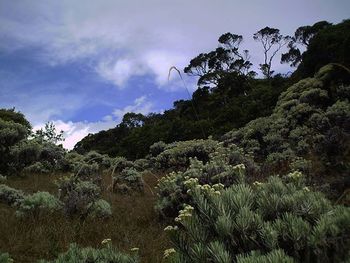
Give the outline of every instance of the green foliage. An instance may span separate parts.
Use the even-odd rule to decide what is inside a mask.
[[[4,184],[0,184],[0,202],[4,203],[8,205],[15,206],[21,203],[25,197],[25,194],[21,191],[10,187]]]
[[[102,263],[135,263],[139,262],[137,255],[131,255],[123,254],[115,250],[112,246],[108,245],[107,247],[99,249],[95,249],[90,247],[85,248],[81,248],[75,244],[71,244],[67,252],[59,255],[57,259],[50,261],[41,260],[40,263],[83,263],[87,262]]]
[[[294,259],[285,254],[286,253],[282,250],[272,250],[272,251],[264,255],[262,255],[259,253],[255,251],[243,256],[239,255],[237,258],[237,263],[272,263],[276,262],[285,263],[292,263],[296,261]]]
[[[87,208],[91,211],[89,215],[95,218],[106,218],[112,216],[112,212],[111,205],[106,201],[102,199],[98,199],[98,200],[92,203],[89,204],[91,205]]]
[[[107,217],[111,215],[111,208],[109,204],[101,198],[101,189],[97,185],[90,181],[84,181],[79,178],[80,177],[73,176],[69,177],[62,178],[58,183],[59,191],[60,195],[60,199],[63,203],[63,207],[64,213],[68,216],[77,216],[81,218],[85,218],[88,216]]]
[[[218,189],[208,186],[202,186],[197,182],[191,183],[190,194],[192,198],[191,205],[186,205],[175,220],[177,226],[170,226],[166,228],[173,243],[175,252],[171,254],[167,253],[170,262],[343,262],[348,256],[350,245],[350,209],[340,206],[334,206],[320,193],[311,191],[303,184],[304,178],[300,172],[295,172],[287,175],[285,179],[278,177],[270,177],[266,183],[255,182],[252,187],[242,181],[225,189]]]
[[[16,213],[20,216],[36,215],[37,214],[43,212],[45,213],[59,211],[62,207],[62,203],[55,197],[49,193],[47,192],[38,192],[31,195],[25,196],[23,200],[21,202]]]
[[[47,122],[45,125],[45,127],[38,130],[33,134],[33,137],[39,141],[44,142],[49,142],[53,144],[55,144],[61,141],[64,141],[63,131],[61,131],[58,133],[57,134],[56,128],[53,122]]]
[[[50,169],[49,165],[46,164],[42,162],[35,162],[35,163],[28,166],[23,169],[24,174],[25,173],[29,173],[33,174],[36,173],[45,174],[50,173]]]
[[[0,172],[7,173],[9,168],[9,162],[11,161],[10,154],[10,148],[28,136],[28,128],[25,126],[21,124],[15,122],[11,120],[9,121],[4,120],[0,117],[0,156],[1,154],[0,163]]]
[[[211,139],[206,140],[200,140],[184,141],[176,142],[169,144],[164,147],[164,150],[157,155],[154,160],[157,168],[167,170],[165,169],[170,169],[174,170],[183,169],[188,167],[190,163],[190,158],[196,158],[201,161],[206,162],[209,160],[209,154],[215,151],[215,149],[218,145],[218,142]]]
[[[56,170],[60,170],[64,161],[65,151],[62,147],[49,142],[41,142],[35,139],[29,140],[24,140],[12,147],[10,153],[11,160],[10,164],[12,169],[17,172],[22,172],[20,171],[29,172],[48,173]]]
[[[7,177],[0,174],[0,183],[5,182],[7,179]]]
[[[329,63],[339,63],[349,68],[350,66],[350,54],[349,50],[350,40],[350,21],[349,19],[335,25],[329,24],[323,27],[321,26],[309,41],[307,50],[302,54],[301,59],[302,61],[294,74],[299,79],[312,76],[321,68]]]
[[[116,182],[117,183],[121,184],[125,184],[133,190],[135,190],[143,192],[144,188],[144,186],[142,177],[142,173],[133,168],[124,168],[121,173],[115,178]]]
[[[184,72],[190,75],[199,77],[198,82],[198,86],[212,85],[216,85],[230,74],[237,76],[244,76],[243,81],[247,76],[247,78],[255,76],[257,74],[249,69],[253,65],[249,60],[249,50],[240,51],[239,47],[243,39],[244,38],[240,35],[233,34],[228,32],[220,36],[218,40],[220,46],[214,50],[207,53],[202,53],[191,60],[189,65],[184,68]],[[245,91],[239,89],[237,93],[242,93]]]
[[[15,108],[11,109],[0,109],[0,119],[4,120],[2,121],[13,122],[21,125],[26,127],[28,136],[31,129],[32,128],[30,123],[29,122],[21,112],[17,112],[16,113]]]
[[[184,203],[191,204],[191,200],[190,189],[193,184],[198,184],[204,187],[216,189],[224,188],[242,181],[244,174],[243,169],[247,169],[252,175],[258,173],[259,168],[252,160],[250,156],[243,154],[242,150],[237,147],[233,146],[226,148],[218,144],[216,149],[207,157],[211,158],[208,162],[204,163],[196,159],[190,159],[191,163],[188,169],[183,172],[174,172],[162,178],[158,181],[157,189],[158,199],[155,207],[158,213],[164,217],[174,217],[183,206]]]
[[[98,164],[94,162],[90,164],[85,162],[77,162],[73,164],[73,173],[82,180],[91,180],[95,182],[96,183],[100,181],[101,179],[99,168],[99,166]]]
[[[151,155],[152,156],[154,157],[159,155],[160,153],[164,151],[167,145],[162,141],[158,141],[160,142],[157,142],[151,145],[149,151]]]
[[[291,40],[288,44],[288,49],[289,49],[287,53],[282,54],[281,59],[281,63],[292,63],[289,65],[293,67],[298,65],[302,60],[302,55],[303,55],[300,49],[300,46],[305,47],[307,48],[309,45],[311,40],[323,29],[328,27],[332,25],[326,21],[320,21],[311,26],[302,26],[297,29],[294,34],[294,35]]]
[[[0,263],[11,263],[15,262],[13,260],[8,253],[4,253],[0,252]]]
[[[240,129],[226,134],[225,139],[226,144],[235,143],[241,147],[247,152],[253,153],[256,159],[266,161],[266,170],[281,172],[290,170],[290,165],[295,166],[296,159],[313,155],[317,157],[323,165],[323,169],[332,168],[344,169],[348,162],[350,131],[349,99],[350,99],[348,76],[350,76],[343,68],[335,65],[330,65],[321,69],[315,77],[303,80],[295,84],[282,93],[272,114],[268,117],[256,119]],[[339,76],[335,80],[334,76]]]

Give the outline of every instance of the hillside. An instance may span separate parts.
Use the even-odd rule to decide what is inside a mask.
[[[323,66],[329,63],[339,63],[346,67],[350,66],[350,55],[348,51],[350,24],[349,19],[336,25],[321,21],[312,26],[305,26],[297,29],[290,45],[290,52],[282,56],[282,63],[290,62],[298,66],[297,70],[289,77],[278,74],[268,79],[258,79],[254,78],[255,73],[251,71],[246,74],[241,74],[242,68],[249,70],[250,66],[248,59],[242,63],[241,59],[231,59],[232,53],[239,52],[238,36],[230,33],[224,34],[217,40],[221,46],[215,50],[195,57],[185,69],[185,73],[199,77],[198,82],[198,89],[192,94],[192,99],[176,101],[173,108],[161,114],[153,114],[146,115],[129,113],[125,115],[122,122],[112,129],[89,135],[76,144],[74,150],[80,153],[84,153],[93,150],[114,156],[124,156],[131,159],[143,158],[152,144],[159,141],[170,142],[205,138],[212,136],[218,138],[231,130],[236,129],[257,118],[267,116],[271,114],[279,96],[289,86],[304,78],[311,77]],[[297,48],[298,43],[307,42],[306,51],[302,53]],[[299,57],[295,57],[293,51],[298,51]],[[201,71],[205,64],[208,69]],[[129,145],[133,145],[131,150]]]
[[[77,144],[73,151],[67,151],[61,144],[63,136],[50,121],[41,130],[34,131],[24,115],[14,109],[0,109],[0,263],[24,262],[57,263],[158,263],[239,263],[304,262],[308,263],[347,262],[350,255],[350,78],[349,53],[343,48],[349,37],[349,19],[337,25],[322,21],[311,26],[297,28],[294,38],[289,38],[289,52],[284,54],[284,62],[300,65],[291,76],[273,75],[273,70],[267,65],[260,65],[265,78],[260,79],[250,70],[251,64],[240,52],[241,36],[225,32],[219,39],[220,46],[214,50],[195,57],[184,70],[187,74],[198,75],[198,87],[190,100],[174,102],[174,108],[160,114],[125,114],[122,122],[112,129],[89,135]],[[308,46],[304,53],[297,52],[297,42],[303,37]],[[282,38],[277,30],[266,27],[259,33],[267,31]],[[327,55],[327,60],[318,59]]]

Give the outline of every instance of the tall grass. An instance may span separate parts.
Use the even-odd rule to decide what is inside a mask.
[[[102,239],[111,238],[113,245],[121,251],[128,252],[131,248],[138,247],[142,262],[161,262],[163,250],[168,246],[168,241],[163,231],[164,225],[160,223],[153,208],[156,197],[147,188],[144,194],[122,195],[114,194],[106,190],[110,180],[109,175],[104,175],[102,187],[103,191],[103,198],[111,203],[114,215],[109,219],[104,220],[98,219],[87,219],[83,221],[77,218],[70,219],[61,214],[42,215],[37,218],[16,218],[14,209],[0,204],[0,251],[8,252],[16,262],[35,262],[39,259],[51,259],[67,249],[70,243],[75,242],[82,246],[100,247]],[[28,193],[39,191],[57,192],[57,187],[53,182],[63,174],[51,176],[43,175],[35,175],[22,178],[10,178],[6,183],[12,187],[23,190]],[[149,186],[154,187],[156,183],[156,177],[151,174],[146,174],[144,179]]]

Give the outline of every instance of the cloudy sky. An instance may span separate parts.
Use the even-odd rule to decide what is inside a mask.
[[[65,131],[66,140],[63,146],[70,148],[85,135],[113,127],[119,123],[125,112],[139,112],[145,114],[152,112],[160,112],[171,107],[174,100],[188,98],[186,91],[175,74],[168,82],[167,78],[169,67],[175,66],[181,69],[188,64],[189,60],[200,53],[209,51],[217,47],[217,39],[222,33],[229,32],[243,35],[244,41],[242,47],[250,50],[252,62],[257,65],[262,62],[262,50],[258,43],[253,42],[252,35],[265,26],[280,28],[282,34],[293,34],[296,28],[303,25],[310,25],[321,20],[337,23],[349,17],[350,0],[296,0],[292,1],[272,0],[185,0],[63,0],[51,1],[29,0],[0,0],[0,108],[14,108],[24,113],[36,128],[49,120],[55,122],[57,127]],[[274,70],[286,73],[290,70],[287,66],[274,63]],[[195,89],[195,79],[186,77],[186,82],[191,89]]]

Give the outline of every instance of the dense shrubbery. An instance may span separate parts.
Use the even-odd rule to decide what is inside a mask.
[[[135,263],[139,262],[137,255],[129,255],[121,253],[115,250],[112,246],[108,245],[104,248],[99,249],[95,249],[90,247],[85,248],[81,248],[75,244],[71,244],[67,252],[59,255],[57,259],[50,261],[41,260],[39,263],[81,263],[85,262],[104,263],[108,262],[109,263]]]
[[[252,187],[242,182],[223,190],[213,186],[202,186],[192,179],[189,193],[192,198],[191,205],[186,205],[175,220],[177,225],[167,227],[175,249],[167,250],[165,254],[171,262],[295,262],[341,262],[348,258],[350,245],[350,209],[340,206],[334,206],[319,193],[311,191],[303,184],[303,175],[299,172],[289,173],[284,180],[278,177],[271,177],[264,183],[256,182]]]
[[[217,143],[217,148],[208,157],[209,161],[205,163],[196,159],[190,159],[190,167],[184,172],[180,171],[171,173],[168,175],[160,179],[156,189],[159,197],[156,205],[156,209],[160,215],[168,217],[174,216],[182,207],[184,203],[191,203],[191,198],[188,192],[193,182],[202,185],[211,186],[220,189],[242,181],[243,176],[242,169],[245,166],[252,177],[257,176],[259,168],[253,161],[250,156],[243,154],[242,150],[233,145],[228,148],[223,147],[221,144]]]
[[[112,215],[112,210],[110,204],[106,201],[100,198],[101,194],[101,191],[99,187],[90,181],[83,181],[75,177],[68,177],[60,180],[59,185],[59,199],[47,192],[38,192],[28,195],[19,190],[15,189],[3,184],[0,185],[0,202],[13,206],[17,209],[17,215],[20,216],[37,215],[43,213],[47,214],[48,213],[63,211],[67,216],[77,216],[81,218],[92,217],[105,218]]]
[[[111,206],[105,201],[100,198],[101,194],[101,190],[99,186],[90,181],[84,181],[74,176],[64,178],[58,183],[60,195],[60,200],[64,203],[63,208],[66,215],[70,216],[74,216],[76,215],[82,218],[89,216],[107,217],[111,215]]]
[[[25,197],[25,194],[20,190],[15,189],[8,186],[4,184],[1,184],[0,187],[0,202],[2,202],[8,205],[15,206],[21,203]]]
[[[10,156],[10,150],[12,146],[13,146],[27,137],[29,133],[27,127],[11,120],[8,121],[1,118],[0,119],[0,156],[1,154],[0,163],[0,172],[7,173],[9,166],[9,162],[11,161]]]
[[[226,143],[236,143],[246,151],[253,153],[256,159],[260,161],[266,161],[266,169],[278,172],[288,171],[291,163],[299,157],[299,165],[301,157],[307,158],[311,156],[317,157],[325,169],[332,168],[344,169],[349,166],[350,140],[350,101],[349,73],[337,65],[328,65],[320,70],[315,76],[301,81],[287,89],[280,97],[272,115],[268,117],[256,119],[240,129],[226,134],[224,138]],[[307,166],[306,159],[303,166]],[[339,76],[335,80],[334,76]]]
[[[157,143],[150,148],[152,156],[157,152],[160,153],[153,158],[150,159],[154,162],[154,166],[159,169],[168,170],[166,169],[175,170],[182,170],[187,168],[190,164],[190,158],[196,158],[201,161],[205,162],[209,161],[209,157],[210,153],[214,152],[218,146],[218,142],[211,139],[205,140],[196,140],[176,142],[170,144],[164,145],[161,143]],[[154,150],[154,146],[158,148],[157,151]],[[160,144],[163,147],[159,147]]]
[[[56,197],[52,195],[47,192],[37,192],[30,195],[26,195],[23,191],[12,188],[6,185],[2,184],[0,187],[0,201],[8,205],[15,207],[17,210],[17,215],[22,216],[33,215],[37,215],[42,211],[45,213],[51,212],[58,211],[62,209],[62,204]]]
[[[23,200],[21,201],[17,211],[17,214],[20,216],[36,215],[42,212],[47,213],[55,212],[61,210],[63,205],[56,197],[52,195],[47,192],[38,192],[31,195],[25,196]]]

